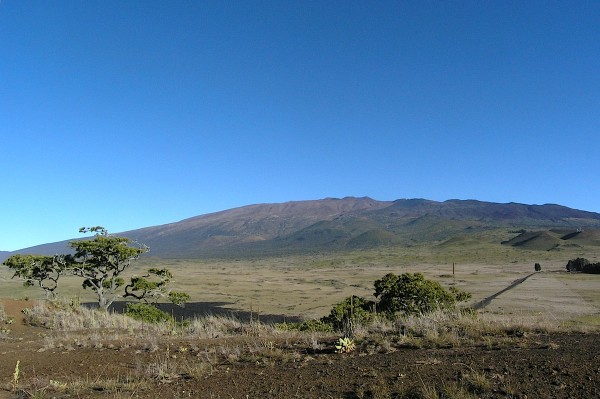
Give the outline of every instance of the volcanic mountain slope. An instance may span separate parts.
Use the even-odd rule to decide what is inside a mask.
[[[347,197],[341,199],[329,198],[318,200],[252,205],[194,217],[174,223],[125,232],[119,234],[146,244],[151,248],[150,255],[163,258],[180,258],[260,256],[272,254],[305,253],[315,251],[343,250],[395,245],[405,246],[429,242],[437,243],[447,241],[458,235],[469,235],[486,229],[503,228],[534,230],[553,230],[545,233],[516,239],[509,245],[545,249],[566,243],[581,245],[600,245],[600,241],[593,228],[600,228],[600,214],[577,210],[558,205],[529,205],[513,203],[502,204],[470,200],[451,200],[440,202],[422,199],[402,199],[394,201],[379,201],[366,197],[361,198]],[[54,243],[18,251],[28,253],[59,253],[61,246],[66,249],[66,243]]]

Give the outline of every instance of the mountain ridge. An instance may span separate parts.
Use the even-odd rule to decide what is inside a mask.
[[[380,201],[367,197],[346,197],[276,203],[254,204],[187,218],[176,222],[117,233],[148,245],[151,249],[150,256],[161,258],[192,258],[232,256],[254,256],[368,248],[380,246],[408,246],[416,243],[449,241],[453,236],[491,228],[553,229],[562,228],[570,235],[582,228],[600,228],[600,214],[571,208],[555,204],[533,205],[514,203],[497,203],[474,200],[451,199],[441,202],[424,199],[400,199],[393,201]],[[66,252],[68,241],[50,243],[2,254],[7,257],[15,253],[36,253],[49,254]],[[558,245],[566,241],[551,233],[552,238],[546,237],[547,241]],[[596,240],[587,240],[592,246]]]

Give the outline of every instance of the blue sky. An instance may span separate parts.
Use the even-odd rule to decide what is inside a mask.
[[[10,250],[77,237],[80,226],[102,225],[115,232],[172,222],[197,215],[250,204],[350,196],[367,196],[384,201],[401,198],[474,199],[497,202],[555,203],[600,213],[600,22],[600,2],[586,1],[222,1],[4,0],[0,2],[0,180],[0,250]]]

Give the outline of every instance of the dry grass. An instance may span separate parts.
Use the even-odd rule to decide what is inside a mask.
[[[49,327],[42,350],[53,348],[76,350],[80,348],[132,348],[145,353],[130,375],[105,377],[101,371],[93,377],[66,379],[57,381],[33,377],[19,383],[18,390],[21,398],[64,396],[85,397],[86,392],[101,390],[119,397],[131,397],[155,383],[167,383],[186,378],[202,379],[221,368],[247,362],[265,368],[284,363],[304,364],[311,361],[315,351],[330,348],[333,355],[332,337],[315,332],[281,331],[269,324],[243,322],[233,317],[208,316],[194,319],[182,326],[175,326],[171,323],[150,325],[133,320],[124,315],[77,307],[39,303],[26,313],[29,323]],[[390,321],[377,319],[370,325],[357,328],[355,337],[359,353],[389,353],[403,347],[424,347],[428,348],[482,345],[492,347],[513,344],[525,334],[544,333],[567,330],[571,328],[554,321],[531,317],[500,317],[494,314],[457,311],[438,311],[427,315],[406,317]],[[443,398],[472,399],[488,393],[492,385],[487,376],[474,370],[468,370],[456,381],[439,385],[418,385],[403,391],[398,387],[378,383],[360,385],[355,393],[358,398]],[[432,358],[425,361],[435,364],[438,360]],[[234,341],[220,338],[237,337]]]
[[[220,346],[218,355],[230,362],[270,359],[285,360],[289,355],[284,350],[299,346],[308,351],[322,350],[332,334],[294,331],[281,331],[271,324],[255,322],[244,322],[232,316],[220,316],[210,315],[201,318],[197,317],[182,325],[170,322],[151,324],[141,322],[124,315],[81,307],[57,305],[41,302],[26,312],[26,322],[47,327],[50,331],[44,338],[43,350],[58,348],[73,350],[80,348],[99,348],[120,349],[133,348],[149,352],[155,352],[176,340],[202,340],[235,337],[245,337],[244,345],[238,343],[232,347],[226,345]],[[390,353],[401,347],[457,347],[467,345],[482,345],[490,348],[502,346],[527,334],[582,330],[578,327],[543,315],[503,316],[492,313],[455,310],[451,311],[438,311],[424,315],[400,317],[392,321],[378,318],[367,326],[355,326],[354,337],[362,350],[368,353]]]
[[[368,326],[359,326],[354,330],[359,353],[389,353],[403,347],[454,347],[477,345],[493,348],[509,345],[526,334],[595,329],[599,327],[598,309],[600,305],[596,276],[570,275],[548,272],[562,270],[567,259],[537,258],[538,254],[508,250],[489,264],[469,263],[456,264],[456,274],[452,275],[452,252],[445,258],[439,253],[418,252],[426,249],[412,248],[404,254],[390,250],[360,252],[329,256],[307,256],[235,261],[161,261],[161,267],[170,267],[176,275],[186,275],[175,288],[191,293],[195,305],[212,304],[206,310],[207,316],[190,318],[183,326],[173,323],[151,324],[140,322],[118,313],[102,312],[77,305],[77,301],[56,304],[38,303],[25,315],[29,323],[48,327],[42,350],[90,348],[132,349],[143,352],[145,359],[128,375],[116,378],[100,375],[56,381],[33,377],[19,383],[20,397],[85,397],[87,392],[96,389],[109,393],[114,398],[131,397],[155,383],[191,377],[198,379],[211,374],[220,368],[247,362],[270,368],[284,362],[307,363],[317,351],[333,351],[332,343],[337,337],[321,333],[277,330],[272,324],[235,317],[235,310],[251,312],[265,321],[267,315],[284,315],[317,318],[328,313],[332,305],[353,294],[369,297],[373,291],[373,282],[387,273],[420,272],[446,286],[454,286],[473,293],[473,303],[502,291],[513,281],[532,273],[534,261],[541,261],[544,271],[496,299],[480,313],[437,312],[423,316],[404,317],[393,321],[378,319]],[[467,399],[482,396],[490,382],[485,375],[471,370],[463,375],[461,380],[439,385],[418,385],[405,395],[397,386],[362,385],[356,397],[462,398]],[[5,294],[15,297],[39,294],[36,290],[25,291],[17,281],[3,278],[0,269],[0,288]],[[79,295],[80,280],[66,279],[61,295]],[[567,303],[586,304],[585,312],[573,313],[571,308],[563,308]],[[0,328],[9,328],[3,321],[3,310],[0,305]],[[209,313],[214,308],[226,316]],[[512,392],[507,378],[505,392]],[[137,269],[147,268],[150,264],[139,264]],[[197,307],[191,306],[186,309],[193,312]]]
[[[422,348],[442,348],[468,346],[484,346],[490,348],[497,348],[515,344],[515,340],[529,334],[542,334],[572,331],[580,331],[580,329],[569,325],[558,323],[552,319],[545,319],[538,317],[502,317],[493,314],[468,311],[455,310],[453,311],[437,311],[429,314],[404,317],[400,317],[394,320],[377,319],[370,326],[362,326],[355,329],[355,337],[360,343],[361,351],[368,353],[389,353],[403,347]]]

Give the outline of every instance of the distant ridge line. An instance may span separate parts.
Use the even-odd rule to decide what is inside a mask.
[[[149,245],[151,257],[168,258],[240,257],[364,249],[380,246],[405,246],[419,243],[447,241],[458,235],[473,234],[483,229],[504,228],[534,230],[565,229],[563,236],[581,229],[600,229],[600,213],[578,210],[555,204],[531,205],[512,202],[506,203],[451,199],[441,202],[425,199],[399,199],[392,201],[379,201],[366,196],[275,203],[253,204],[191,217],[175,222],[118,233]],[[12,252],[0,253],[4,258],[14,253],[33,253],[50,254],[66,252],[68,241],[45,244]],[[586,238],[585,245],[596,245],[596,239],[593,235]],[[563,240],[557,238],[556,243],[561,244]],[[569,240],[572,246],[576,240]]]

